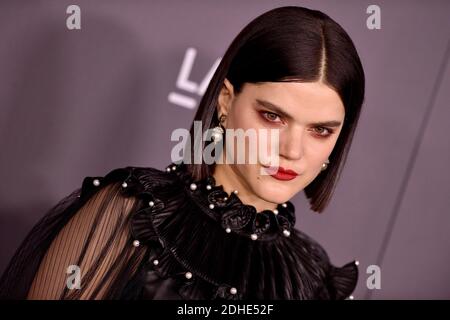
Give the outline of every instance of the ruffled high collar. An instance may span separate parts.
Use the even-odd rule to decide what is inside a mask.
[[[290,236],[291,230],[295,225],[295,207],[290,201],[277,205],[276,209],[270,210],[257,211],[253,205],[245,204],[241,201],[237,192],[235,191],[230,194],[225,191],[222,185],[218,185],[214,177],[211,174],[204,179],[197,181],[193,181],[190,175],[186,170],[185,164],[175,164],[173,163],[166,167],[166,171],[175,173],[183,182],[185,189],[192,199],[201,209],[205,214],[218,222],[227,233],[233,232],[251,239],[260,241],[271,240],[281,236],[287,237]]]

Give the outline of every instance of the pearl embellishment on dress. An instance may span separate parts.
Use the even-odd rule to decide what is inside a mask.
[[[280,206],[276,208],[271,210],[266,210],[272,212],[276,216],[280,214],[280,207],[287,208],[288,204],[285,202],[278,205]],[[189,186],[190,190],[193,191],[197,190],[199,185],[193,181]],[[289,237],[291,235],[291,231],[289,229],[285,229],[281,231],[285,237]],[[211,211],[216,208],[216,204],[210,202],[213,200],[209,200],[208,207]],[[214,189],[214,185],[211,183],[205,185],[206,190],[210,191]],[[175,171],[178,166],[175,165],[167,167],[167,172]],[[249,236],[251,240],[257,240],[259,237],[257,233],[253,233]],[[236,189],[234,189],[231,194],[237,196],[240,192]],[[232,231],[231,227],[226,227],[225,230],[226,233],[231,233]],[[218,201],[228,201],[229,197],[226,196],[221,199],[218,199]],[[151,207],[155,205],[154,201],[150,201],[149,204]],[[283,214],[284,216],[284,211]]]

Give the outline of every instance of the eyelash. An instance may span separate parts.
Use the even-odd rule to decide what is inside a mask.
[[[323,138],[321,137],[325,138],[331,135],[331,133],[332,135],[334,131],[330,128],[322,127],[315,127],[317,128],[321,128],[327,130],[328,133],[325,135],[319,134],[320,137]]]
[[[269,122],[272,123],[278,123],[278,121],[272,120],[271,120],[266,116],[269,115],[274,115],[280,119],[281,121],[281,117],[277,114],[272,112],[265,111],[262,111],[261,114],[262,114],[264,119]]]
[[[280,123],[281,121],[281,117],[277,114],[272,112],[266,111],[262,111],[261,114],[264,120],[272,124],[277,123],[279,123],[279,121],[272,120],[268,119],[267,115],[274,115],[278,118],[280,119]],[[313,129],[317,129],[318,128],[326,130],[328,133],[324,135],[325,134],[317,134],[317,136],[321,138],[325,138],[329,136],[334,133],[334,130],[330,128],[320,126]]]

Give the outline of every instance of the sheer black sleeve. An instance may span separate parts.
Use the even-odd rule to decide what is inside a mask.
[[[34,227],[16,252],[0,281],[0,298],[5,299],[108,299],[117,298],[129,280],[137,270],[145,252],[142,248],[134,246],[130,231],[130,222],[132,214],[140,204],[140,200],[133,196],[126,196],[122,191],[121,181],[110,182],[99,185],[99,179],[85,178],[82,187],[63,199],[45,215],[43,219]],[[79,282],[73,277],[76,272],[79,276]]]

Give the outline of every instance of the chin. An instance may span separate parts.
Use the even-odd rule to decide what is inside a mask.
[[[292,190],[291,186],[284,185],[284,186],[274,181],[275,182],[266,182],[258,186],[257,190],[255,190],[257,195],[262,199],[268,202],[276,204],[280,204],[288,201],[294,196],[296,192]],[[271,176],[270,179],[274,179]]]

